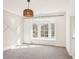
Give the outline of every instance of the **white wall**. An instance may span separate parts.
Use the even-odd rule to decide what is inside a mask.
[[[72,57],[74,55],[75,57],[75,18],[74,17],[76,16],[70,16],[69,19],[66,20],[66,47],[68,52]],[[73,40],[73,38],[74,38],[74,39]]]
[[[16,41],[20,38],[21,39],[23,39],[22,35],[23,37],[22,30],[23,32],[22,28],[23,26],[22,25],[23,19],[21,17],[11,13],[5,10],[4,9],[3,17],[4,15],[4,20],[3,18],[4,23],[2,24],[4,24],[3,29],[4,29],[3,36],[3,48],[4,50],[11,47],[11,46],[16,45]]]
[[[67,6],[66,17],[66,47],[68,52],[72,57],[72,48],[73,46],[75,50],[75,39],[73,43],[72,44],[73,39],[72,38],[74,34],[75,36],[75,0],[70,0]],[[74,49],[73,52],[75,52]],[[72,27],[72,25],[73,25],[73,26]]]
[[[46,17],[46,18],[40,18],[38,17],[38,18],[33,18],[33,19],[30,19],[28,20],[28,19],[25,19],[25,21],[24,21],[24,41],[25,41],[25,43],[36,43],[36,44],[56,45],[56,46],[62,46],[62,47],[65,47],[66,44],[66,19],[65,19],[65,16],[59,16],[59,17]],[[31,31],[32,31],[32,28],[31,27],[32,27],[32,23],[38,23],[39,26],[41,24],[41,22],[43,23],[44,22],[44,23],[47,22],[48,23],[48,22],[51,22],[52,23],[55,22],[56,25],[56,30],[55,31],[56,31],[56,40],[54,41],[53,40],[47,40],[45,41],[45,40],[40,40],[41,38],[38,38],[38,40],[36,39],[36,40],[32,40],[33,39],[31,35],[32,34]],[[32,40],[32,41],[31,40]]]

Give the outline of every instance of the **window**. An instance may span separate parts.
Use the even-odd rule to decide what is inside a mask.
[[[48,24],[43,24],[45,25],[41,25],[41,37],[48,37]]]
[[[56,37],[55,34],[55,24],[53,23],[47,24],[49,23],[46,23],[42,24],[44,23],[41,24],[35,23],[31,26],[33,26],[32,30],[33,34],[32,38],[33,36],[33,39],[39,39],[52,40]]]
[[[33,37],[38,37],[38,29],[37,24],[33,24]]]
[[[52,37],[56,36],[54,35],[55,33],[55,25],[53,24],[51,24],[51,37]]]

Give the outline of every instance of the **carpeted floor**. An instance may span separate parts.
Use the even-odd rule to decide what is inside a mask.
[[[39,47],[32,47],[24,48],[14,49],[10,49],[3,52],[3,59],[72,59],[68,54],[65,48],[55,47],[46,46],[43,46]]]

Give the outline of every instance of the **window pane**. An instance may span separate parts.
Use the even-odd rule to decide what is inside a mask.
[[[45,24],[41,26],[41,37],[48,37],[48,24]]]
[[[48,37],[48,35],[45,35],[45,37]]]
[[[38,29],[37,24],[33,24],[33,37],[38,37]]]
[[[55,33],[55,25],[53,24],[51,24],[51,37],[54,37]]]

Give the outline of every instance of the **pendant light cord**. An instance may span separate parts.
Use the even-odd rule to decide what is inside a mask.
[[[27,0],[28,4],[28,8],[29,10],[29,6],[30,0]]]
[[[28,3],[28,10],[29,8],[29,1]]]

